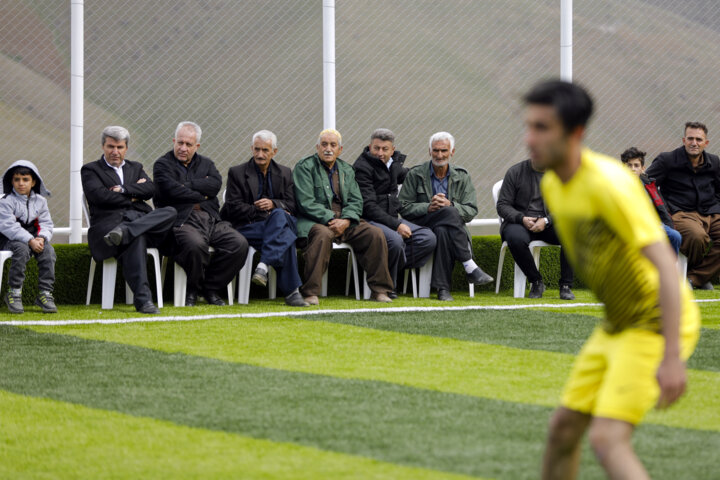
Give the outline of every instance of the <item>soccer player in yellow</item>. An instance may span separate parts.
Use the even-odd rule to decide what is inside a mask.
[[[605,318],[588,339],[578,356],[562,396],[561,405],[552,416],[543,463],[543,479],[571,479],[577,476],[583,435],[588,429],[590,445],[609,478],[640,480],[650,478],[632,448],[631,437],[635,426],[651,407],[667,408],[683,394],[686,384],[685,362],[693,351],[699,335],[700,316],[690,291],[680,278],[673,253],[656,212],[638,179],[613,159],[583,148],[583,140],[593,108],[593,101],[584,89],[568,82],[548,81],[536,85],[525,97],[525,141],[534,163],[548,169],[541,183],[542,192],[568,259],[577,273],[605,305]]]

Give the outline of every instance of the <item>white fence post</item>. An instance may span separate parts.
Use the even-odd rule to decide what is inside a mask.
[[[336,97],[335,88],[335,0],[323,0],[323,106],[323,120],[324,128],[335,128],[336,124],[336,106],[335,101]]]
[[[70,164],[70,187],[69,224],[70,228],[69,243],[80,243],[82,239],[82,188],[80,174],[80,170],[83,164],[84,90],[84,0],[71,0],[71,107]]]
[[[561,37],[560,44],[561,66],[560,78],[571,83],[573,75],[573,44],[573,4],[572,0],[561,0]]]

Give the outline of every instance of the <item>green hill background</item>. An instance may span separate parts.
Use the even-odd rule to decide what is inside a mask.
[[[85,162],[99,158],[99,131],[107,124],[123,124],[131,130],[130,158],[141,161],[150,169],[154,160],[169,149],[176,122],[192,118],[204,127],[201,151],[213,158],[224,175],[230,166],[249,159],[250,135],[261,128],[273,129],[280,138],[279,162],[291,165],[314,150],[315,137],[322,126],[322,6],[320,1],[279,0],[238,2],[218,0],[85,1]],[[410,165],[427,160],[427,139],[434,131],[449,130],[457,139],[455,162],[471,171],[477,190],[481,217],[495,217],[489,190],[510,165],[524,158],[520,96],[533,82],[559,73],[559,4],[558,0],[455,1],[439,2],[422,0],[362,1],[338,0],[336,10],[337,128],[344,134],[344,159],[353,162],[375,127],[389,127],[397,133],[397,148],[408,154]],[[593,148],[615,156],[632,144],[654,154],[679,146],[684,121],[703,120],[710,127],[711,151],[720,111],[720,84],[716,66],[720,64],[720,7],[715,1],[574,1],[574,78],[590,88],[599,106],[587,143]],[[50,204],[57,226],[68,224],[69,154],[70,2],[8,0],[0,3],[0,125],[3,165],[23,157],[39,164],[54,195]]]

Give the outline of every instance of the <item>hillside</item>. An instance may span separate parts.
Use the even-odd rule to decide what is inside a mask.
[[[314,151],[315,136],[322,126],[322,23],[320,2],[297,0],[237,3],[228,1],[190,1],[124,1],[121,15],[108,15],[115,4],[105,0],[86,2],[86,111],[86,162],[97,158],[99,129],[112,122],[126,125],[132,133],[130,156],[150,167],[154,159],[170,148],[174,127],[179,120],[194,119],[204,127],[202,151],[214,158],[221,172],[249,157],[249,135],[261,128],[272,128],[280,137],[279,161],[289,164]],[[559,70],[559,13],[557,0],[499,2],[406,0],[354,2],[339,0],[336,14],[337,124],[345,139],[343,158],[354,162],[373,128],[384,126],[396,131],[399,149],[408,154],[410,165],[426,160],[428,135],[446,129],[457,137],[456,163],[470,170],[478,190],[481,217],[495,217],[489,188],[511,164],[524,158],[520,96],[537,79],[556,75]],[[720,32],[706,20],[719,10],[706,1],[707,14],[699,18],[683,15],[679,2],[612,0],[601,2],[575,2],[574,78],[591,88],[599,108],[588,139],[589,146],[615,156],[632,144],[654,153],[678,146],[685,120],[705,120],[713,134],[718,125],[720,87],[715,70],[720,61]],[[55,194],[51,203],[58,225],[67,225],[69,140],[69,4],[10,0],[0,7],[0,125],[6,133],[5,162],[27,157],[51,173],[48,183]]]

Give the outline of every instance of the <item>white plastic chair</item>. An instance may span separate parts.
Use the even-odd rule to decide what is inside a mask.
[[[115,284],[117,271],[117,260],[113,257],[103,260],[101,300],[101,309],[113,309],[114,303]],[[155,270],[157,304],[158,308],[163,308],[162,282],[160,272],[160,256],[158,248],[147,248],[147,255],[152,257]],[[91,257],[86,298],[86,305],[90,304],[92,290],[96,266],[95,260]],[[90,221],[89,212],[85,195],[83,194],[82,208],[86,222],[90,227]],[[133,304],[133,293],[128,284],[125,282],[126,304]]]
[[[522,298],[525,296],[526,282],[526,277],[518,265],[514,262],[514,287],[513,296],[516,298]],[[539,268],[540,249],[546,247],[555,246],[538,240],[530,242],[529,246],[535,265]],[[505,254],[507,247],[507,242],[503,242],[501,246],[496,281],[496,295],[499,291]],[[499,191],[504,180],[500,180],[493,185],[492,192],[494,201],[496,206],[498,201]],[[500,217],[500,224],[504,220]]]
[[[355,294],[356,300],[361,300],[360,294],[358,269],[356,257],[353,249],[349,244],[345,243],[338,244],[333,242],[333,250],[340,249],[344,249],[349,250],[347,264],[346,277],[345,296],[349,295],[350,278],[352,273],[355,287]],[[322,278],[321,295],[323,297],[327,297],[328,281],[328,269],[324,273]],[[363,272],[363,298],[367,300],[370,298],[370,290],[367,281],[367,273]]]
[[[251,246],[250,246],[245,264],[240,271],[238,277],[238,304],[248,304],[249,300],[249,295],[253,270],[252,269],[254,256],[258,251]],[[277,290],[277,275],[275,269],[269,265],[268,278],[268,299],[275,299]]]
[[[434,256],[434,253],[423,266],[419,268],[409,268],[404,270],[404,282],[403,293],[407,293],[408,277],[410,275],[412,283],[413,298],[430,298],[431,281]],[[471,291],[471,296],[474,296],[474,292]],[[471,288],[475,287],[471,284]]]
[[[2,282],[4,270],[4,266],[7,260],[11,259],[12,255],[11,251],[4,250],[0,250],[0,283]]]
[[[176,262],[174,262],[174,306],[179,307],[185,307],[185,299],[187,291],[187,276],[185,270]],[[231,281],[227,286],[228,305],[233,305],[233,284]],[[167,265],[168,257],[163,257],[162,264],[162,283],[164,284]],[[211,255],[215,251],[213,247],[209,247],[208,251]]]

